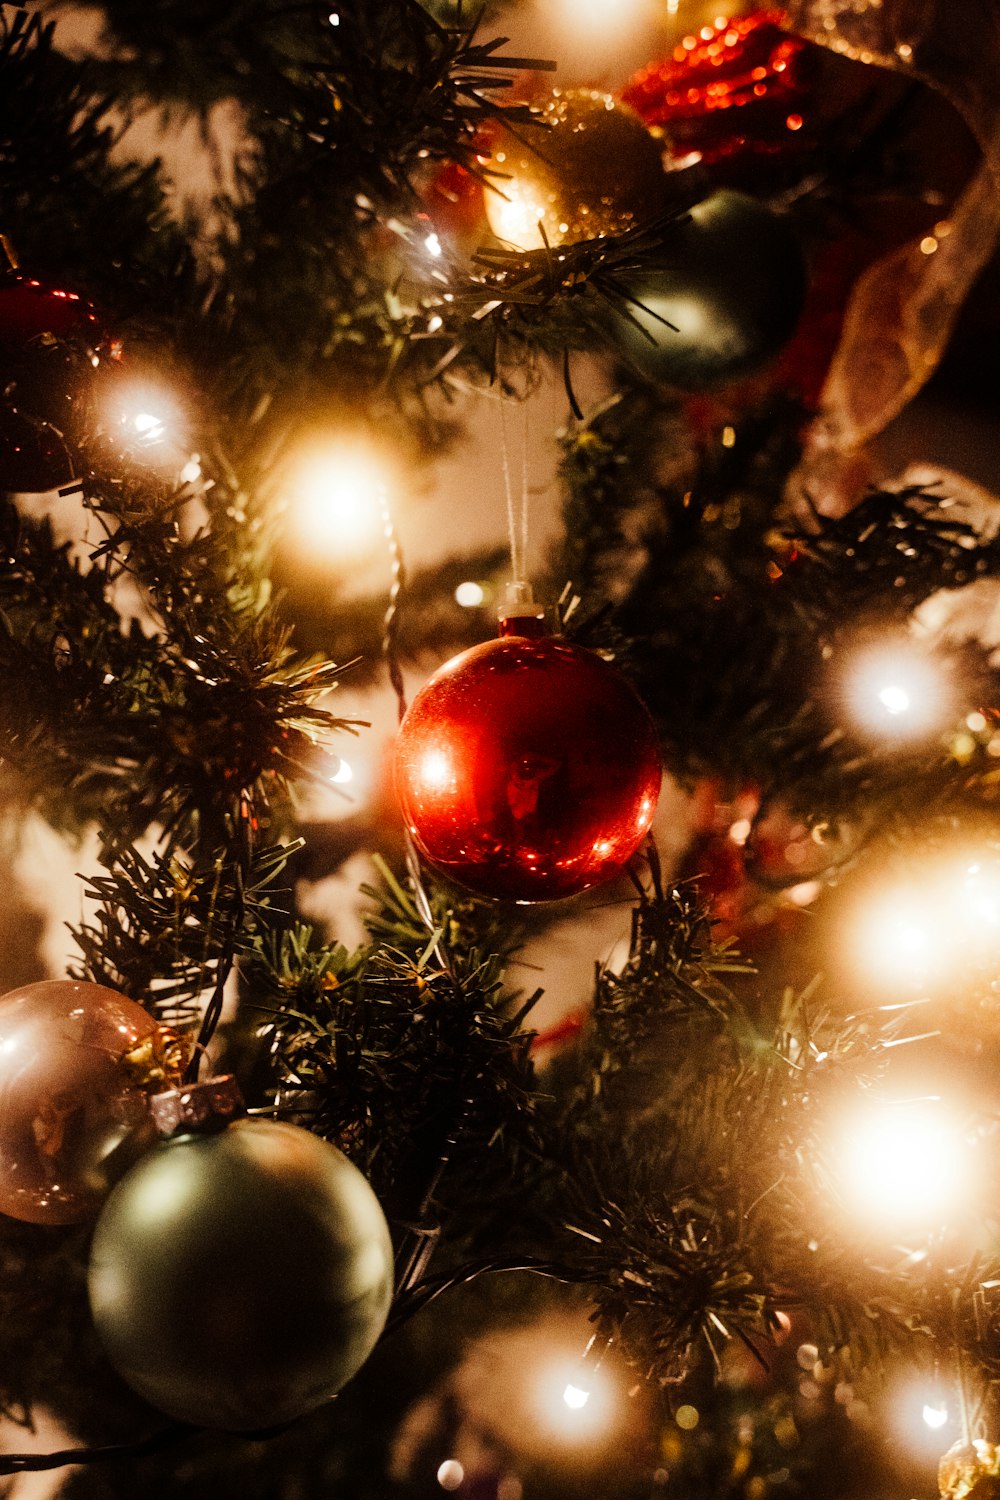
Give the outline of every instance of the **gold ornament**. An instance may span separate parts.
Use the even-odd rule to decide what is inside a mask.
[[[549,129],[532,129],[525,140],[506,131],[494,152],[491,165],[498,171],[485,195],[487,216],[493,233],[504,242],[525,250],[562,244],[619,233],[663,211],[667,192],[661,145],[631,108],[615,100],[611,95],[592,89],[555,90],[538,117]]]
[[[939,1465],[939,1487],[942,1500],[1000,1500],[1000,1447],[985,1440],[976,1438],[970,1443],[959,1441],[944,1454]]]

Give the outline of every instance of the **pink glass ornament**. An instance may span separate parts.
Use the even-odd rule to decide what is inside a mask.
[[[65,980],[40,982],[17,988],[0,998],[0,1212],[25,1221],[50,1225],[77,1223],[97,1211],[110,1187],[152,1137],[144,1092],[122,1063],[126,1054],[157,1029],[157,1022],[138,1004],[103,985]]]

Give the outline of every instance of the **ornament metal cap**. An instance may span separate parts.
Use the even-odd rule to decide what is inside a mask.
[[[223,1129],[235,1118],[246,1112],[239,1085],[233,1075],[222,1075],[204,1082],[195,1083],[154,1095],[150,1101],[150,1110],[155,1124],[160,1134],[165,1137],[188,1132],[209,1133]]]
[[[545,607],[535,601],[531,582],[524,580],[514,580],[506,584],[498,608],[498,632],[501,637],[513,636],[538,637],[548,634]]]

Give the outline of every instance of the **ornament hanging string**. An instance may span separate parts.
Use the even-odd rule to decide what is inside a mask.
[[[387,607],[383,622],[382,651],[390,681],[396,696],[398,720],[402,721],[407,709],[405,686],[398,650],[399,610],[401,598],[407,582],[404,556],[389,506],[387,491],[383,488],[380,494],[382,522],[391,566],[391,582]]]
[[[521,489],[519,505],[515,505],[514,491],[511,470],[511,447],[508,426],[507,400],[501,395],[500,402],[502,460],[512,577],[514,583],[526,581],[526,569],[529,534],[528,447],[528,416],[526,403],[521,404],[522,420]]]
[[[213,1038],[223,1013],[226,985],[235,965],[237,948],[245,914],[245,889],[252,862],[257,817],[250,788],[244,788],[239,795],[235,816],[238,856],[235,872],[234,893],[232,906],[226,917],[226,934],[217,960],[212,992],[204,1012],[199,1031],[184,1073],[184,1084],[197,1083],[201,1061]]]
[[[428,1183],[421,1197],[414,1220],[408,1224],[396,1257],[396,1298],[408,1295],[423,1279],[440,1234],[440,1227],[433,1212],[434,1198],[472,1101],[464,1100],[453,1128],[448,1134]],[[392,515],[387,492],[383,490],[381,496],[382,523],[391,565],[391,582],[388,604],[383,622],[382,650],[390,681],[396,697],[398,717],[401,722],[407,710],[405,683],[399,656],[400,611],[407,580],[404,554]],[[430,936],[432,953],[436,955],[444,971],[454,978],[453,966],[440,925],[436,922],[421,868],[418,852],[408,831],[404,825],[404,845],[406,865],[416,909]]]
[[[383,621],[382,651],[391,685],[396,696],[398,721],[402,722],[407,710],[406,688],[399,655],[399,635],[400,607],[407,581],[405,558],[389,505],[388,495],[383,487],[380,498],[383,529],[391,564],[391,581],[388,604]],[[421,919],[435,940],[433,949],[446,969],[449,965],[422,877],[418,855],[408,831],[404,826],[404,841],[407,870],[413,886],[415,904]]]

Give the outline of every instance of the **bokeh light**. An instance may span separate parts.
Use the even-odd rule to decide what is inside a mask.
[[[908,1454],[935,1459],[959,1437],[961,1429],[959,1401],[947,1399],[945,1383],[937,1376],[914,1374],[897,1382],[887,1390],[888,1406],[886,1414],[890,1429]]]
[[[846,925],[852,965],[865,981],[898,996],[934,995],[948,988],[970,992],[978,977],[987,983],[1000,961],[1000,855],[985,843],[982,849],[952,847],[910,855],[905,871],[865,886]]]
[[[437,1480],[442,1489],[448,1492],[454,1492],[460,1488],[465,1478],[463,1465],[454,1459],[448,1459],[441,1463],[437,1471]]]
[[[612,1428],[619,1413],[620,1393],[612,1376],[605,1367],[563,1357],[540,1363],[532,1386],[539,1422],[551,1436],[571,1445],[602,1441]]]
[[[846,684],[846,696],[851,715],[862,728],[893,740],[920,736],[945,725],[951,699],[942,669],[932,658],[907,641],[901,641],[890,646],[874,648],[861,654],[850,663]]]
[[[335,770],[330,774],[329,778],[330,782],[336,785],[345,785],[351,783],[354,778],[354,772],[350,763],[341,757],[339,760]]]
[[[361,438],[344,435],[309,440],[295,453],[286,470],[282,487],[286,510],[286,533],[294,548],[314,565],[320,559],[349,564],[383,549],[384,509],[386,496],[392,485],[391,461]]]
[[[131,378],[116,370],[116,378],[109,384],[104,401],[104,413],[111,430],[130,453],[157,467],[181,466],[190,461],[189,424],[179,397],[166,383],[144,378]]]
[[[837,1149],[837,1168],[843,1201],[861,1223],[875,1230],[929,1232],[941,1226],[962,1204],[970,1189],[969,1149],[955,1114],[941,1100],[871,1103],[843,1122],[843,1134]]]

